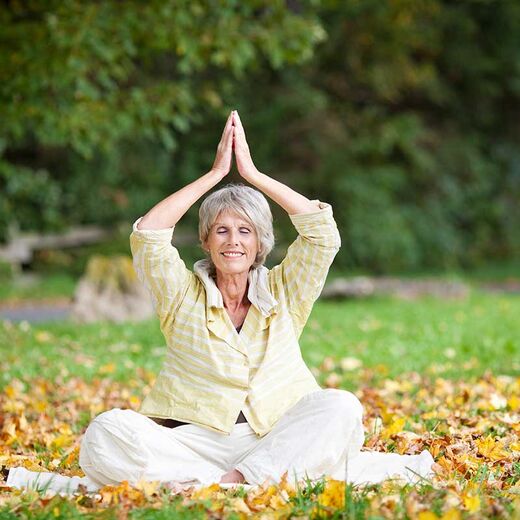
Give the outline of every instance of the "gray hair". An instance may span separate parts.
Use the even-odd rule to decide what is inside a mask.
[[[209,195],[202,203],[199,210],[199,239],[203,244],[208,237],[211,228],[219,214],[223,211],[233,211],[250,222],[257,233],[259,249],[252,267],[256,268],[264,263],[267,256],[273,248],[275,241],[273,227],[273,219],[270,207],[266,198],[260,191],[241,184],[229,184]]]

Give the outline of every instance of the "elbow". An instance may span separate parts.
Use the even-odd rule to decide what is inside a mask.
[[[333,249],[335,249],[337,253],[341,247],[341,237],[339,232],[337,228],[334,229],[333,237],[331,237],[331,242]]]

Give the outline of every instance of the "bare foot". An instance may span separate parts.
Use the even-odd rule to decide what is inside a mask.
[[[221,477],[220,483],[242,483],[246,482],[244,477],[239,471],[234,469],[234,470],[228,472]]]

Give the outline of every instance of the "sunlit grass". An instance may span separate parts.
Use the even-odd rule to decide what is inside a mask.
[[[315,306],[300,341],[304,358],[310,367],[320,365],[327,356],[339,360],[346,357],[358,359],[364,367],[375,367],[386,377],[409,371],[434,371],[450,377],[477,375],[489,370],[495,373],[514,374],[519,372],[520,332],[520,298],[512,295],[496,295],[474,292],[470,298],[456,301],[426,298],[415,301],[406,301],[389,298],[354,301],[319,301]],[[142,322],[115,324],[105,322],[80,325],[65,321],[36,324],[4,322],[0,327],[0,385],[4,384],[13,377],[40,375],[47,377],[77,375],[87,379],[101,375],[109,375],[118,380],[124,380],[129,372],[139,367],[152,372],[158,372],[165,352],[165,343],[156,318]],[[350,383],[356,385],[356,370],[351,370]]]

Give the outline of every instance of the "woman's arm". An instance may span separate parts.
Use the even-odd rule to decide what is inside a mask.
[[[194,203],[228,174],[231,166],[233,135],[234,131],[232,111],[228,117],[219,145],[217,148],[217,154],[212,169],[204,175],[166,198],[157,204],[147,213],[144,216],[138,225],[138,229],[147,230],[153,230],[169,228],[173,227]]]
[[[286,210],[298,233],[298,237],[289,247],[286,255],[281,263],[269,270],[269,281],[279,300],[288,308],[296,336],[300,336],[316,299],[320,294],[330,266],[341,245],[340,236],[329,204],[317,201],[312,201],[283,184],[258,171],[252,161],[242,125],[237,113],[234,117],[235,125],[235,155],[239,172],[242,177],[262,191]]]
[[[245,180],[252,184],[285,209],[289,215],[311,213],[319,210],[317,203],[312,201],[280,182],[258,171],[252,160],[242,124],[238,113],[235,111],[233,116],[235,128],[235,137],[234,148],[238,171]]]

